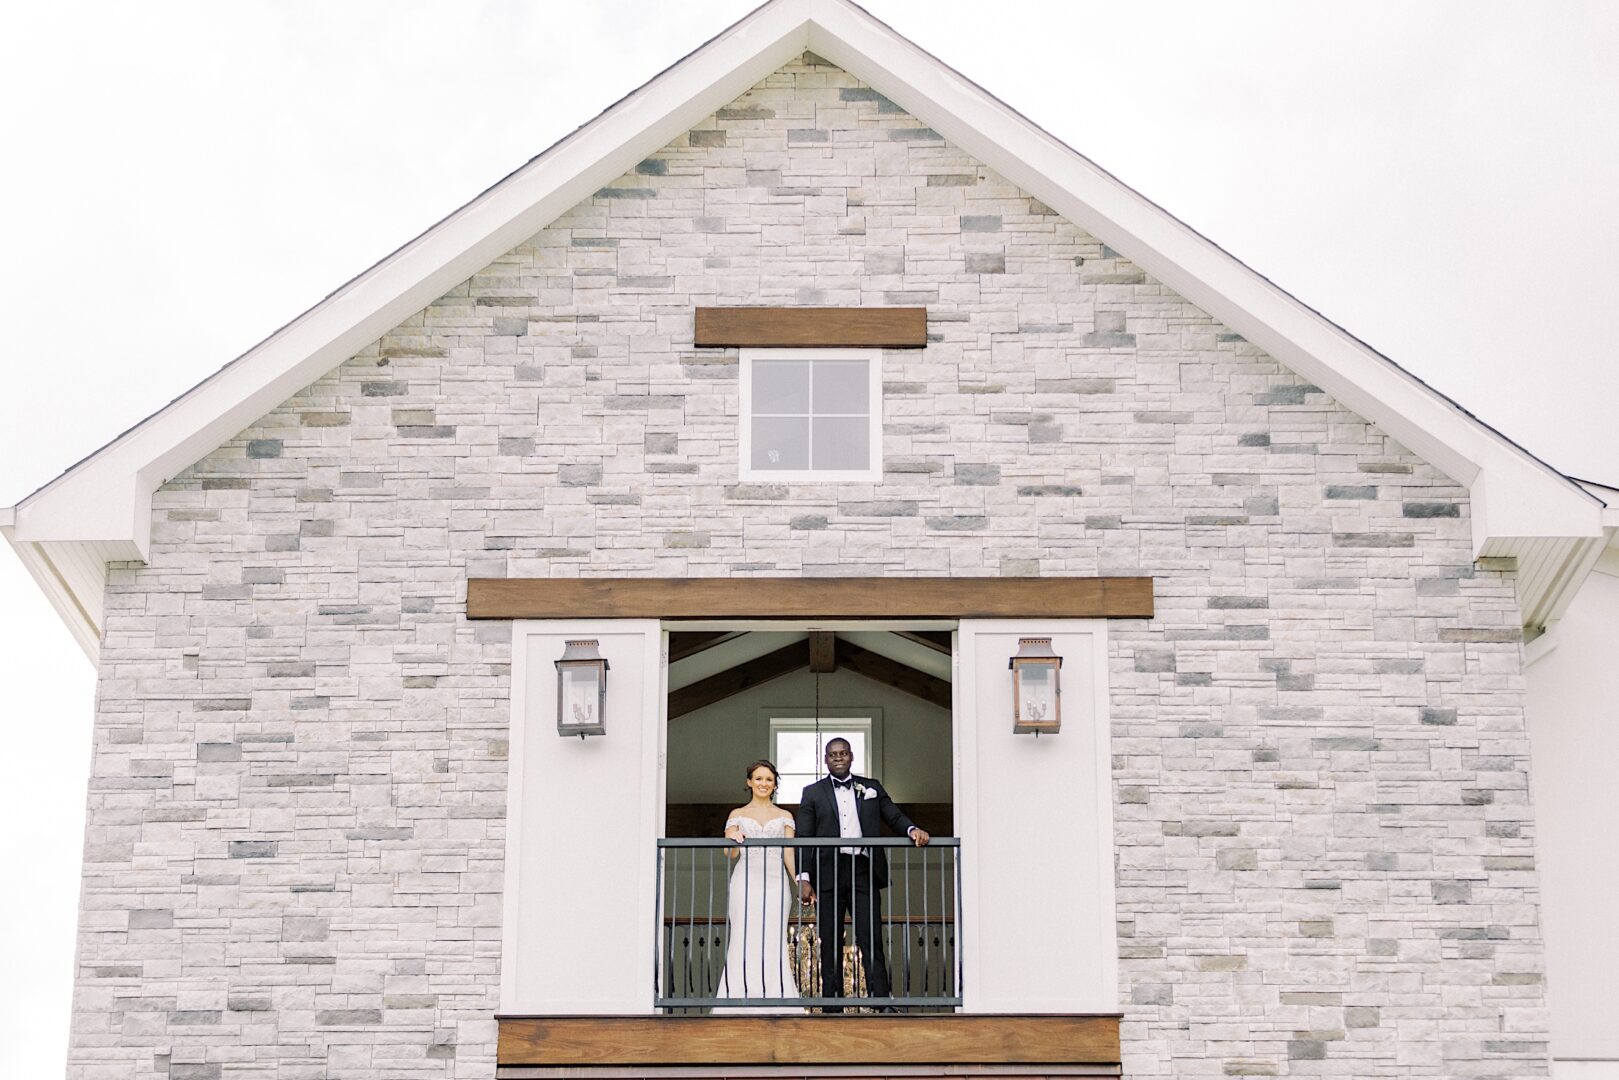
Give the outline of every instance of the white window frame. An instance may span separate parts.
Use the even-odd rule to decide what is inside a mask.
[[[865,739],[867,757],[863,760],[857,755],[852,771],[863,776],[881,777],[881,709],[843,709],[822,710],[818,727],[823,730],[847,730],[863,732]],[[806,716],[796,710],[784,711],[778,708],[763,710],[768,716],[768,753],[771,761],[779,763],[781,759],[778,750],[777,735],[782,732],[798,733],[813,732],[818,728],[814,715]],[[814,779],[819,780],[824,774],[824,768]]]
[[[883,350],[852,348],[793,348],[751,349],[740,349],[739,448],[739,479],[746,481],[797,482],[804,483],[881,482],[883,470],[882,443],[882,370]],[[800,470],[758,469],[752,466],[753,421],[752,404],[753,364],[758,360],[859,360],[867,362],[869,385],[869,456],[867,468],[854,470],[832,470],[808,468]]]

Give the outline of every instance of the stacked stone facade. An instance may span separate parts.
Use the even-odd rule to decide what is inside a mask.
[[[849,75],[809,56],[782,70],[167,483],[155,498],[151,562],[112,570],[99,686],[70,1074],[82,1078],[429,1078],[492,1076],[499,970],[510,665],[510,626],[464,619],[467,577],[810,575],[1153,575],[1157,617],[1113,624],[1110,658],[1125,1075],[1543,1076],[1545,1023],[1516,605],[1509,569],[1473,563],[1466,490]],[[737,352],[691,346],[696,305],[927,305],[930,345],[884,354],[884,481],[874,485],[739,484]]]

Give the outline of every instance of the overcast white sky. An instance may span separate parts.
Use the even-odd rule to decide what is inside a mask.
[[[749,10],[748,0],[460,3],[403,1],[131,3],[14,4],[0,40],[0,283],[11,315],[0,340],[7,386],[0,403],[0,506],[9,505],[172,398]],[[1033,0],[870,0],[867,8],[1248,263],[1565,472],[1619,485],[1619,452],[1610,423],[1619,377],[1619,4],[1589,3],[1040,3]],[[0,1006],[12,1034],[0,1043],[0,1073],[59,1076],[65,1048],[94,673],[9,550],[0,555],[0,668],[10,739],[0,802],[0,955],[8,959]]]

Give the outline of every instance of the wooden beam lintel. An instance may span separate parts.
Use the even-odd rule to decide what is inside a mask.
[[[1149,577],[1067,577],[1031,578],[876,577],[870,578],[696,578],[468,579],[467,616],[474,619],[549,619],[614,618],[767,620],[783,619],[1144,618],[1153,617],[1153,579]]]
[[[694,312],[694,344],[699,347],[806,347],[921,348],[926,346],[926,307],[699,307]]]

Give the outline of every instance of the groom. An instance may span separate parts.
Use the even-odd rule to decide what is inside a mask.
[[[821,953],[821,997],[843,996],[842,927],[846,913],[851,915],[871,998],[891,997],[880,927],[879,893],[888,884],[887,861],[882,847],[857,846],[859,838],[880,836],[882,823],[887,823],[895,832],[907,834],[918,847],[929,844],[930,835],[913,824],[876,780],[852,774],[853,756],[849,741],[837,737],[826,743],[824,759],[829,776],[806,787],[795,819],[798,838],[852,838],[855,846],[804,848],[803,872],[798,873],[802,902],[816,904]],[[841,1012],[842,1008],[828,1007],[824,1012]]]

